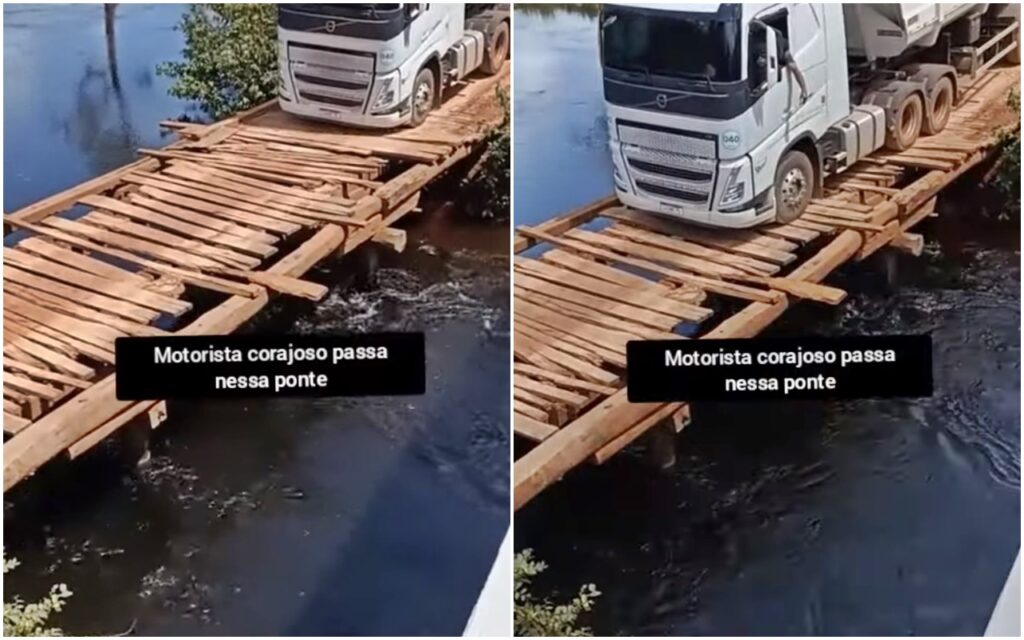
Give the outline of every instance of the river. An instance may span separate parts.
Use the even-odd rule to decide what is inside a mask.
[[[942,216],[921,226],[929,242],[921,258],[899,256],[899,287],[889,289],[879,264],[847,266],[828,280],[851,294],[837,309],[804,303],[771,329],[771,335],[932,332],[934,344],[935,393],[931,398],[817,403],[698,404],[692,422],[677,439],[678,465],[666,473],[656,471],[635,446],[601,467],[581,466],[515,514],[515,549],[530,548],[551,567],[535,581],[534,593],[565,600],[583,583],[593,582],[603,594],[582,621],[598,635],[980,635],[1020,545],[1020,226],[982,219],[970,185],[963,185],[940,202]],[[515,223],[534,224],[611,192],[594,17],[547,8],[543,11],[517,9],[515,25]]]
[[[318,267],[306,277],[331,287],[320,304],[279,298],[242,329],[249,332],[290,331],[305,333],[421,329],[427,336],[427,392],[425,396],[363,399],[274,399],[237,402],[175,402],[169,404],[169,420],[154,434],[151,462],[135,470],[118,466],[116,447],[106,445],[51,479],[30,481],[4,497],[5,553],[23,564],[5,577],[5,596],[40,597],[52,583],[65,582],[75,595],[53,622],[74,635],[112,634],[130,630],[142,635],[356,635],[460,634],[508,526],[508,445],[509,278],[507,226],[466,223],[448,194],[438,189],[408,223],[409,245],[404,254],[366,249]],[[4,210],[10,211],[130,161],[136,148],[167,144],[156,123],[182,114],[189,106],[167,96],[168,80],[154,74],[155,64],[180,56],[182,37],[174,28],[184,8],[173,5],[117,5],[114,54],[107,45],[102,6],[5,6]],[[374,278],[366,265],[379,261]]]

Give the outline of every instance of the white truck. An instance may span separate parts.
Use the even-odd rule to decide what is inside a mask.
[[[1019,5],[959,4],[791,4],[604,5],[600,19],[600,50],[615,189],[621,201],[629,206],[711,226],[743,228],[771,221],[788,222],[800,217],[811,198],[819,193],[825,176],[842,171],[882,147],[904,151],[920,136],[942,131],[959,96],[960,73],[977,71],[1005,57],[1019,61]]]
[[[345,4],[280,4],[278,10],[279,68],[279,104],[284,111],[305,117],[362,127],[387,128],[420,124],[440,101],[446,88],[478,69],[489,75],[499,73],[510,51],[509,4]]]

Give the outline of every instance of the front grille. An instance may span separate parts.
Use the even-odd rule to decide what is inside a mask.
[[[321,102],[349,108],[358,107],[362,105],[362,100],[354,99],[347,99],[302,91],[299,91],[299,97],[307,101],[314,102]]]
[[[660,165],[650,162],[629,157],[628,162],[630,166],[644,172],[663,175],[693,181],[707,182],[711,180],[713,176],[713,172],[698,171],[677,167]]]
[[[641,190],[653,194],[662,196],[689,203],[706,203],[708,198],[708,193],[697,193],[664,186],[642,181],[637,181],[636,186]]]
[[[337,88],[353,90],[365,90],[367,84],[358,82],[346,80],[341,80],[325,77],[319,77],[303,73],[294,73],[295,80],[310,84],[315,84]]]
[[[712,159],[717,157],[717,145],[715,136],[707,134],[674,130],[656,126],[619,120],[618,125],[619,139],[624,143],[634,145],[648,149],[663,151],[675,154]]]
[[[325,103],[349,110],[363,112],[369,98],[376,58],[370,53],[338,49],[317,45],[289,43],[287,53],[289,65],[299,102]]]
[[[691,206],[709,206],[714,189],[717,163],[717,139],[713,135],[675,130],[658,126],[620,120],[616,124],[628,176],[640,195],[676,201]]]

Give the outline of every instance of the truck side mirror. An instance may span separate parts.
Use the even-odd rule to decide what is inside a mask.
[[[767,89],[771,89],[774,85],[778,83],[780,78],[779,70],[782,62],[779,56],[778,34],[774,28],[769,27],[765,29],[766,35],[766,55],[767,59],[766,78]]]

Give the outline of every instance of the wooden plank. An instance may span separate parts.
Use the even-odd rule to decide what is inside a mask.
[[[182,251],[167,245],[155,243],[145,239],[131,236],[81,222],[55,217],[44,220],[44,224],[53,229],[76,235],[123,250],[140,253],[164,260],[176,265],[194,269],[217,268],[225,265],[205,257]]]
[[[148,270],[182,280],[191,284],[216,291],[251,298],[257,296],[262,289],[201,273],[197,271],[175,267],[171,265],[147,259],[137,254],[104,245],[49,227],[17,221],[11,221],[16,226],[32,230],[36,233],[74,246],[121,259],[144,267]]]
[[[163,401],[141,402],[137,403],[97,428],[91,431],[67,448],[68,454],[72,460],[76,459],[135,418],[159,405]]]
[[[836,227],[840,227],[870,231],[880,231],[884,228],[883,225],[834,217],[832,214],[827,216],[808,212],[803,214],[800,219],[812,222],[827,224]]]
[[[613,393],[618,390],[613,386],[599,384],[588,381],[582,380],[547,370],[527,363],[517,362],[514,366],[515,371],[521,372],[528,375],[535,377],[545,378],[558,384],[559,386],[608,395]]]
[[[3,378],[3,384],[9,386],[22,392],[37,396],[52,402],[60,398],[63,394],[58,388],[34,381],[28,378],[9,372],[5,372]]]
[[[146,209],[162,215],[179,219],[190,224],[206,228],[239,238],[257,245],[266,245],[273,246],[277,241],[278,237],[270,233],[248,226],[210,215],[204,214],[146,197],[139,192],[132,192],[127,195],[127,201],[136,207]]]
[[[31,421],[18,415],[16,415],[5,410],[3,414],[3,432],[13,435],[18,433],[23,430],[31,424]]]
[[[671,288],[652,279],[645,278],[591,259],[584,258],[570,252],[560,249],[552,249],[545,252],[540,256],[540,260],[589,276],[625,287],[634,287],[645,288],[666,295],[675,290]]]
[[[580,407],[588,401],[588,397],[557,387],[557,386],[540,382],[519,374],[513,374],[513,383],[515,387],[531,392],[543,398],[567,404],[571,406]]]
[[[88,388],[92,383],[77,378],[59,373],[33,365],[20,362],[11,358],[5,358],[3,364],[3,368],[16,370],[27,374],[35,378],[54,382],[83,389]]]
[[[4,248],[3,253],[5,262],[70,285],[120,299],[142,307],[147,307],[174,316],[179,316],[193,308],[191,303],[150,292],[128,283],[124,283],[104,277],[97,276],[63,266],[55,262],[13,249]]]
[[[307,222],[289,216],[288,220],[264,215],[259,215],[229,207],[221,207],[205,201],[184,196],[164,189],[144,185],[139,187],[139,192],[155,201],[162,202],[180,208],[189,209],[214,218],[227,220],[283,235],[290,235],[301,229]],[[163,212],[169,214],[169,210]]]
[[[73,301],[103,311],[109,312],[138,322],[147,323],[158,317],[159,312],[141,306],[104,295],[65,285],[53,280],[34,275],[16,268],[11,265],[6,265],[3,271],[3,279],[12,281],[27,287],[38,289],[50,294]]]
[[[135,237],[152,244],[159,244],[174,249],[188,252],[194,259],[201,257],[203,261],[211,261],[215,263],[243,268],[254,268],[259,266],[263,260],[256,257],[191,239],[177,234],[159,230],[153,227],[139,224],[97,210],[93,210],[78,220],[122,234]]]
[[[654,262],[619,254],[597,247],[592,246],[582,241],[552,236],[534,229],[521,227],[517,231],[526,236],[604,259],[634,266],[676,282],[693,285],[724,295],[758,301],[769,302],[778,299],[779,294],[716,280],[667,268]]]
[[[53,242],[34,237],[30,237],[19,241],[16,246],[19,249],[24,249],[36,254],[95,275],[133,284],[139,287],[145,287],[151,284],[150,280],[137,273],[129,271],[105,261],[61,247]]]
[[[4,346],[4,355],[17,355],[19,351],[23,351],[37,358],[55,369],[80,378],[90,379],[95,376],[95,370],[79,362],[59,351],[28,340],[20,340]]]
[[[539,442],[554,434],[558,428],[543,421],[516,411],[513,420],[514,430],[516,434],[527,438],[534,441]]]
[[[710,310],[665,297],[661,291],[647,291],[643,288],[637,287],[628,288],[566,270],[535,260],[519,257],[513,260],[515,268],[533,277],[549,281],[554,284],[576,289],[582,292],[606,298],[611,301],[635,306],[661,313],[695,321],[703,320],[710,314]]]
[[[547,424],[549,417],[546,412],[539,409],[520,400],[513,398],[513,406],[515,414],[525,416],[534,420],[541,424]]]
[[[364,226],[362,222],[351,217],[351,211],[345,208],[344,213],[324,212],[325,205],[314,206],[304,201],[297,204],[284,196],[266,191],[259,195],[233,190],[226,190],[222,184],[208,184],[198,179],[180,179],[163,173],[142,178],[142,183],[167,190],[222,206],[229,206],[235,209],[307,224],[315,224],[319,222],[330,222],[355,226]],[[218,180],[216,177],[208,180]]]
[[[532,292],[525,289],[516,288],[514,294],[516,302],[523,300],[562,315],[570,319],[576,319],[600,327],[606,328],[644,339],[674,339],[677,334],[651,328],[645,325],[606,314],[594,309]]]
[[[350,216],[352,212],[351,207],[338,204],[335,198],[318,193],[301,189],[281,186],[210,167],[201,168],[191,163],[173,163],[164,170],[166,174],[189,180],[203,181],[211,184],[220,185],[232,192],[263,197],[270,195],[277,201],[304,209],[309,209],[344,216]]]
[[[776,244],[756,233],[747,231],[736,231],[727,235],[717,232],[699,229],[689,225],[624,208],[618,207],[601,212],[603,217],[636,225],[656,232],[684,238],[690,241],[734,253],[743,254],[760,260],[782,265],[788,264],[797,258],[792,253],[799,245],[781,240]]]
[[[618,223],[608,228],[606,232],[629,240],[680,253],[705,261],[719,268],[726,268],[728,273],[743,272],[761,275],[770,275],[778,272],[781,267],[777,264],[763,261],[747,256],[710,248],[678,238],[656,234]]]
[[[679,323],[680,319],[666,314],[637,307],[627,302],[617,303],[600,297],[557,285],[520,273],[515,276],[515,286],[587,307],[615,316],[637,322],[656,329],[669,330]],[[708,313],[704,316],[710,315],[711,311],[707,309]]]
[[[618,204],[618,199],[616,195],[612,194],[562,215],[545,221],[534,227],[537,231],[550,234],[554,236],[558,236],[569,230],[587,222],[595,217],[603,210]],[[536,244],[532,238],[517,235],[514,241],[513,253],[519,253]]]
[[[128,217],[178,233],[191,238],[221,245],[225,247],[264,258],[274,254],[277,250],[275,246],[246,240],[234,235],[185,222],[171,216],[166,216],[142,207],[137,207],[123,201],[101,196],[88,196],[79,201],[84,204]]]
[[[62,312],[70,316],[99,323],[104,326],[113,327],[129,335],[140,336],[166,336],[168,332],[158,328],[94,310],[70,300],[49,294],[43,291],[23,287],[12,282],[5,282],[4,287],[5,292],[30,301],[40,306]]]

